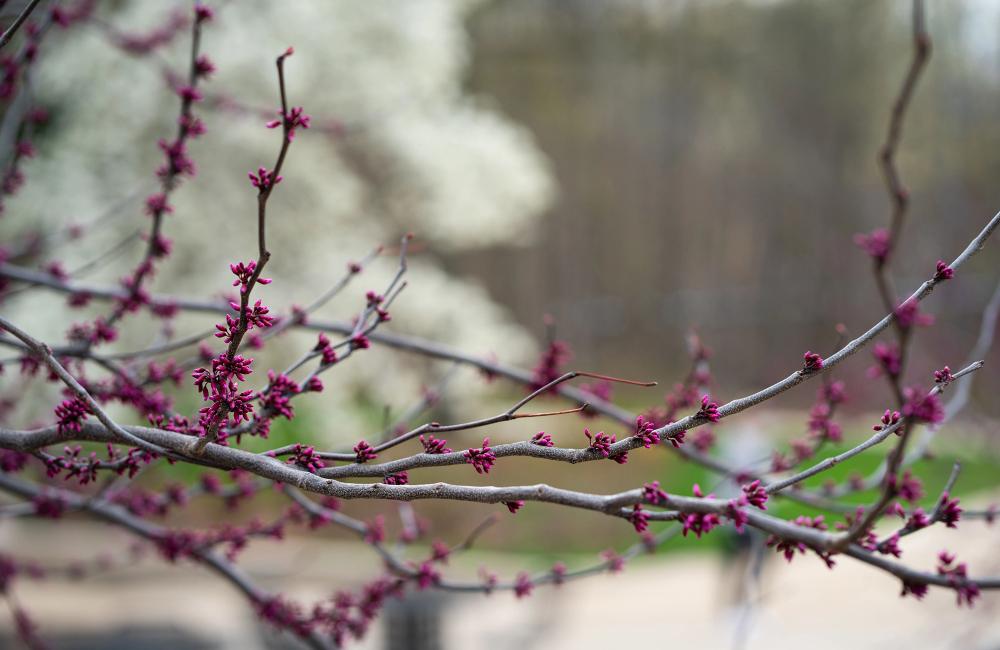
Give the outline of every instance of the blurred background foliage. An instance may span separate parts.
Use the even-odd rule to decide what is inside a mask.
[[[852,244],[852,235],[887,225],[890,207],[876,161],[891,107],[911,57],[909,2],[852,0],[833,2],[574,2],[513,0],[488,4],[470,20],[474,51],[469,88],[494,99],[503,112],[530,128],[551,160],[560,192],[535,246],[495,246],[486,251],[453,256],[454,270],[479,278],[526,326],[536,324],[544,311],[555,315],[561,337],[574,344],[577,365],[668,380],[686,369],[683,334],[693,324],[717,353],[712,364],[724,399],[772,382],[798,361],[801,349],[831,351],[840,321],[854,334],[864,330],[882,314],[866,256]],[[996,30],[1000,25],[998,6],[987,2],[929,3],[928,22],[935,49],[907,118],[899,159],[902,178],[911,192],[912,206],[894,271],[897,289],[908,292],[926,277],[939,257],[951,260],[1000,204],[997,106],[1000,99]],[[997,250],[989,250],[953,285],[927,303],[939,325],[918,335],[910,381],[927,383],[929,369],[964,360],[978,329],[978,315],[997,282]],[[866,363],[859,360],[843,371],[856,387],[854,407],[878,408],[886,398],[882,385],[860,388]],[[977,394],[984,398],[997,390],[999,374],[990,369],[977,379]],[[812,396],[799,390],[779,403],[802,404]],[[985,398],[978,404],[993,416],[998,406]]]

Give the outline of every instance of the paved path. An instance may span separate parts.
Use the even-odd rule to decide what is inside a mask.
[[[448,598],[441,625],[445,650],[688,648],[879,650],[884,648],[982,650],[1000,648],[1000,594],[985,596],[974,610],[957,609],[952,593],[933,589],[924,602],[898,598],[899,581],[845,559],[831,572],[816,557],[797,557],[791,566],[771,555],[741,644],[734,644],[741,611],[728,604],[737,572],[713,555],[674,554],[653,557],[631,564],[623,574],[596,577],[557,589],[538,589],[532,598],[517,602],[510,594]],[[189,564],[173,570],[152,557],[126,570],[115,570],[89,581],[18,582],[16,593],[58,648],[238,648],[250,650],[268,647],[245,602],[231,587]],[[246,555],[243,563],[267,585],[317,599],[329,595],[330,587],[356,581],[377,571],[378,562],[356,545],[329,541],[292,539],[280,545],[262,541]],[[947,546],[977,574],[1000,575],[1000,524],[969,523],[961,532],[937,527],[903,540],[905,560],[932,569],[936,553]],[[125,538],[115,535],[116,544],[109,544],[108,528],[69,520],[55,529],[32,522],[5,523],[0,529],[0,549],[53,561],[64,558],[65,540],[93,550],[122,548]],[[450,570],[474,572],[483,563],[512,575],[518,566],[517,557],[478,554],[463,559]],[[377,629],[355,648],[383,648],[384,630]],[[10,615],[0,610],[0,634],[10,634]],[[134,634],[154,634],[139,647]],[[119,638],[112,646],[108,634]]]

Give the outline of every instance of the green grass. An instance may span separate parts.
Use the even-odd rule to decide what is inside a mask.
[[[961,462],[961,472],[951,495],[961,497],[1000,486],[1000,474],[997,470],[997,459],[971,452],[962,452],[956,450],[914,463],[909,469],[923,482],[925,494],[919,505],[929,512],[935,505],[956,461]],[[862,453],[846,462],[804,482],[806,488],[818,490],[828,481],[845,482],[854,474],[866,476],[877,469],[885,456],[885,449],[874,449]],[[698,482],[704,489],[717,481],[716,476],[691,462],[673,466],[667,485],[668,490],[683,494],[690,492],[690,484]],[[768,513],[785,519],[803,515],[825,514],[829,522],[842,518],[840,514],[820,511],[786,499],[772,499],[768,505]],[[681,549],[718,550],[731,544],[731,537],[711,534],[700,539],[678,537],[664,545],[665,549]],[[844,498],[841,502],[861,505],[873,503],[879,497],[876,489],[854,493]],[[850,445],[838,445],[826,449],[822,456],[837,454],[848,449]],[[814,460],[801,466],[806,467],[818,461]]]

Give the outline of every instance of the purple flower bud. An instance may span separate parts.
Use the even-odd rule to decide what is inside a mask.
[[[146,200],[146,209],[148,214],[155,216],[166,213],[173,213],[173,207],[169,205],[166,195],[158,193],[149,196]]]
[[[873,426],[873,431],[880,431],[887,427],[894,425],[899,422],[901,416],[898,411],[891,411],[887,409],[884,413],[881,419],[881,424]]]
[[[573,357],[568,344],[554,339],[549,344],[533,371],[533,379],[528,388],[532,391],[538,390],[558,378],[562,373],[561,368]]]
[[[878,545],[877,549],[880,554],[891,555],[897,558],[901,558],[902,551],[899,546],[899,541],[900,537],[898,533],[895,533],[882,543]]]
[[[423,590],[440,582],[441,574],[434,569],[430,562],[423,562],[418,569],[415,578],[419,590]]]
[[[193,103],[200,102],[203,98],[202,93],[196,88],[192,86],[184,85],[177,88],[176,92],[181,99],[186,102]]]
[[[897,345],[878,342],[873,347],[873,355],[880,364],[869,369],[868,375],[873,378],[877,377],[883,372],[892,377],[897,377],[901,370],[901,354]]]
[[[880,228],[875,230],[869,234],[855,234],[854,239],[855,243],[873,258],[880,265],[886,261],[890,252],[891,245],[889,232],[885,229]]]
[[[955,379],[950,370],[950,367],[946,365],[942,369],[934,371],[935,384],[947,384],[951,382]]]
[[[588,449],[605,458],[610,457],[611,445],[616,442],[616,436],[610,435],[600,432],[595,435],[591,434],[588,428],[584,430],[585,435],[590,441]]]
[[[804,363],[802,371],[805,374],[815,372],[823,368],[824,362],[823,358],[818,354],[808,351],[803,355]]]
[[[407,471],[402,471],[397,473],[388,475],[384,479],[384,483],[388,485],[406,485],[409,483]]]
[[[687,536],[688,532],[693,532],[696,537],[700,539],[702,534],[706,534],[719,525],[720,521],[718,515],[711,513],[704,513],[690,512],[682,515],[680,519],[682,526],[682,535]],[[694,483],[692,490],[694,496],[701,498],[703,495],[699,485]],[[712,499],[715,495],[709,495]]]
[[[660,441],[659,435],[655,431],[655,427],[653,422],[644,418],[641,414],[636,418],[634,437],[638,439],[647,449],[656,444]]]
[[[532,444],[543,447],[552,447],[554,444],[551,436],[543,431],[541,431],[533,435],[530,441]]]
[[[532,592],[534,586],[527,572],[521,572],[516,577],[514,589],[516,597],[519,599],[529,596]]]
[[[311,446],[304,446],[297,443],[294,448],[293,455],[285,462],[288,464],[295,464],[312,473],[316,473],[320,469],[326,465],[321,459],[316,456],[315,449]]]
[[[467,463],[472,464],[476,471],[481,474],[488,474],[495,462],[496,458],[489,445],[489,438],[484,438],[481,449],[471,448],[466,450],[464,455]]]
[[[197,3],[194,8],[196,21],[201,22],[207,22],[213,19],[214,15],[214,11],[210,7]]]
[[[367,524],[364,539],[367,543],[374,544],[383,542],[385,538],[384,521],[384,517],[381,515],[377,515],[372,521]]]
[[[942,281],[952,279],[954,276],[954,269],[941,260],[937,260],[934,278],[937,281]]]
[[[624,569],[625,559],[612,549],[608,549],[601,552],[601,556],[607,566],[608,570],[612,573],[619,573]]]
[[[701,427],[695,431],[692,443],[697,451],[703,454],[709,452],[715,443],[715,436],[712,430],[707,427]],[[674,444],[673,435],[670,438],[671,443]],[[681,443],[683,440],[683,435],[679,436]]]
[[[649,514],[642,510],[642,504],[634,504],[632,510],[626,518],[631,522],[637,533],[642,533],[648,528]]]
[[[451,554],[451,548],[446,544],[439,540],[437,540],[432,543],[432,550],[431,561],[439,563],[446,564],[448,559]]]
[[[273,172],[263,167],[259,167],[256,175],[252,172],[248,172],[248,176],[253,186],[259,189],[261,193],[269,191],[282,180],[282,176],[275,176]]]
[[[759,479],[741,487],[742,491],[745,496],[748,503],[762,510],[767,510],[766,502],[768,501],[769,496],[766,490],[762,485]]]
[[[552,567],[550,572],[553,577],[553,584],[558,585],[556,586],[564,584],[567,568],[565,564],[561,562],[556,562]]]
[[[90,408],[84,401],[77,397],[70,399],[64,400],[55,408],[54,412],[58,420],[57,429],[60,435],[64,435],[79,434],[82,429],[82,423],[92,412]]]
[[[712,401],[710,395],[702,395],[701,402],[701,408],[695,415],[695,419],[706,419],[712,422],[717,422],[720,420],[721,416],[718,410],[718,405],[716,402]]]
[[[930,394],[918,387],[908,387],[903,391],[906,399],[902,412],[903,416],[924,422],[928,424],[938,424],[944,420],[944,410],[940,398],[937,394]]]
[[[926,527],[931,523],[929,518],[921,507],[916,507],[912,513],[906,524],[906,528],[912,530],[919,530]]]
[[[498,578],[496,574],[490,571],[485,568],[481,568],[479,573],[483,583],[484,591],[487,595],[491,594],[495,588],[498,582]]]
[[[920,500],[924,494],[922,483],[919,478],[914,476],[908,469],[904,474],[901,479],[897,481],[893,480],[892,484],[897,488],[897,492],[902,499],[911,503],[914,503]]]
[[[897,322],[901,328],[908,329],[914,326],[931,326],[934,322],[934,316],[920,312],[918,301],[912,298],[908,298],[895,309],[894,313]]]
[[[643,485],[643,500],[647,503],[653,505],[661,505],[667,502],[668,496],[666,492],[661,489],[658,481],[654,481]]]
[[[437,454],[452,453],[451,449],[446,447],[447,441],[443,439],[438,439],[431,435],[426,438],[420,434],[419,439],[423,446],[425,453],[432,454]]]
[[[201,55],[196,58],[194,66],[196,75],[200,77],[205,78],[212,74],[217,69],[207,55]]]
[[[744,512],[743,507],[747,503],[744,496],[739,499],[733,499],[728,502],[725,507],[725,516],[733,522],[735,530],[739,534],[743,534],[745,530],[745,526],[749,520],[749,516]]]
[[[918,600],[922,600],[926,595],[928,591],[928,586],[926,583],[918,582],[911,580],[902,580],[903,587],[900,596],[904,597],[908,595],[913,595]]]
[[[963,510],[959,505],[959,499],[949,499],[949,495],[946,491],[941,497],[938,508],[937,515],[938,520],[944,522],[948,528],[957,528],[957,523],[960,519]]]
[[[371,446],[366,440],[362,440],[354,446],[353,450],[356,455],[356,462],[360,464],[376,458],[376,454]]]

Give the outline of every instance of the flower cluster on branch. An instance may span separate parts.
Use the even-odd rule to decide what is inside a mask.
[[[1000,224],[998,213],[953,261],[938,260],[931,276],[901,300],[888,282],[909,197],[895,170],[894,155],[912,83],[903,87],[900,110],[894,111],[882,158],[893,210],[890,226],[855,236],[856,242],[870,258],[886,316],[848,342],[844,327],[831,354],[808,351],[783,380],[728,402],[716,401],[709,351],[695,332],[688,339],[691,369],[660,402],[636,416],[612,402],[612,385],[655,385],[566,368],[572,357],[568,344],[555,338],[551,321],[547,343],[534,369],[523,370],[382,330],[393,319],[389,309],[404,288],[410,233],[401,238],[398,270],[386,288],[368,291],[349,323],[317,323],[312,312],[363,271],[365,263],[351,263],[342,282],[310,306],[273,311],[261,295],[273,279],[262,275],[268,263],[269,200],[278,185],[293,187],[295,175],[281,176],[293,142],[308,138],[312,117],[289,103],[284,70],[291,47],[275,59],[280,106],[265,127],[281,134],[274,163],[247,173],[256,197],[257,256],[230,262],[232,300],[206,302],[154,294],[150,283],[174,248],[164,229],[187,216],[172,201],[176,188],[198,171],[188,147],[207,132],[193,108],[205,104],[201,84],[217,70],[214,62],[200,51],[202,28],[216,18],[212,9],[198,3],[190,14],[170,14],[162,25],[141,35],[104,28],[113,45],[133,56],[147,56],[190,30],[191,51],[187,78],[167,75],[180,106],[176,135],[157,141],[163,161],[155,171],[157,189],[144,198],[145,253],[117,287],[81,284],[58,263],[31,274],[9,263],[7,251],[0,249],[0,291],[17,282],[67,293],[71,308],[110,302],[107,313],[69,327],[63,344],[47,345],[0,315],[0,344],[13,351],[24,389],[50,384],[63,393],[45,407],[45,425],[31,430],[0,429],[0,489],[14,500],[0,516],[33,516],[54,521],[76,511],[129,530],[169,563],[194,562],[211,568],[244,592],[261,619],[321,649],[363,636],[386,602],[411,590],[504,591],[525,599],[539,589],[602,571],[617,573],[637,554],[655,549],[673,532],[699,539],[720,527],[763,532],[767,546],[790,562],[798,556],[817,555],[832,570],[842,558],[858,561],[898,577],[904,595],[922,599],[931,586],[954,591],[958,604],[972,606],[985,590],[1000,589],[1000,579],[976,576],[950,552],[942,551],[935,571],[921,571],[901,562],[908,536],[939,524],[953,529],[978,517],[992,523],[995,511],[969,512],[953,494],[959,466],[941,491],[930,492],[913,463],[914,429],[938,430],[954,412],[941,400],[944,392],[983,365],[976,361],[954,372],[938,359],[930,390],[907,371],[917,327],[934,324],[921,303],[939,283],[951,281]],[[324,391],[322,373],[343,368],[354,355],[381,345],[476,367],[489,381],[504,376],[528,392],[500,415],[455,423],[428,422],[407,430],[413,413],[351,444],[332,449],[325,431],[260,453],[248,450],[242,437],[268,438],[277,418],[300,422],[296,406]],[[468,549],[499,515],[495,513],[458,544],[436,540],[427,549],[428,524],[408,506],[400,509],[400,530],[381,513],[362,520],[342,511],[341,500],[384,500],[406,503],[430,499],[491,504],[516,516],[531,501],[584,510],[635,531],[636,541],[627,551],[603,550],[593,564],[572,569],[560,562],[540,574],[520,570],[505,579],[484,566],[474,581],[455,579],[452,557]],[[310,608],[281,593],[269,593],[235,568],[242,551],[259,538],[282,540],[289,529],[304,533],[334,525],[357,537],[380,557],[386,570],[355,591],[340,591]],[[677,495],[635,467],[617,468],[633,487],[611,495],[548,485],[470,485],[427,480],[434,468],[471,465],[476,474],[497,476],[510,456],[576,465],[608,460],[625,466],[631,454],[672,453],[698,464],[734,489]],[[738,464],[712,451],[727,419],[809,381],[819,386],[801,438],[772,451],[763,466]],[[848,390],[832,373],[852,355],[868,345],[876,361],[868,378],[885,382],[889,395],[881,420],[856,443],[835,419]],[[88,20],[93,2],[49,8],[44,22],[25,24],[19,49],[3,60],[0,100],[19,94],[49,25],[67,27]],[[141,312],[168,323],[180,312],[220,317],[210,332],[168,340],[137,352],[109,352],[123,326],[142,326],[133,315]],[[498,442],[495,434],[469,441],[463,432],[530,418],[600,418],[601,431],[554,435],[521,427],[514,442]],[[196,499],[218,499],[241,522],[201,529],[153,521],[177,517]],[[815,487],[806,481],[879,445],[889,448],[877,472]],[[284,331],[311,331],[298,360],[283,369],[260,366],[258,350]],[[147,466],[168,469],[176,463],[207,468],[195,484],[147,485],[141,478]],[[0,190],[7,197],[24,182],[20,161],[36,154],[29,140],[15,137]],[[291,502],[276,517],[245,516],[253,499],[269,485]],[[31,571],[26,562],[4,555],[0,557],[0,593],[6,594]],[[922,23],[917,23],[911,77],[918,76],[928,54]],[[39,632],[22,607],[14,613],[21,640],[34,645]],[[17,134],[43,119],[41,106],[14,117]],[[811,511],[792,518],[769,505],[782,498]],[[843,498],[870,488],[875,501],[856,507]],[[442,400],[440,391],[426,389],[420,407],[429,410]],[[544,399],[569,401],[553,410],[526,408]],[[196,409],[174,406],[181,396],[201,398]],[[189,348],[193,359],[151,360]],[[889,521],[896,530],[879,539],[875,525]],[[533,507],[526,511],[511,521],[531,519]],[[575,438],[579,447],[556,444]],[[573,386],[580,376],[594,381]]]

